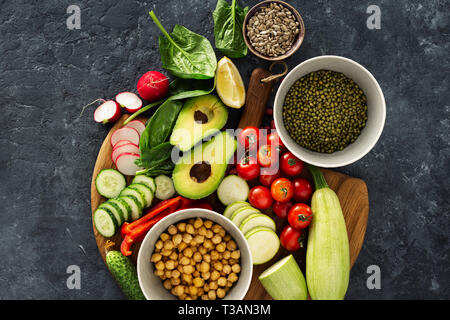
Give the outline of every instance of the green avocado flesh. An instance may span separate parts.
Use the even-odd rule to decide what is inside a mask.
[[[204,143],[200,146],[196,147],[189,152],[185,154],[180,158],[175,166],[172,177],[176,191],[180,195],[190,199],[198,199],[203,198],[211,194],[217,189],[225,174],[229,160],[233,157],[235,151],[237,146],[236,141],[233,136],[226,132],[221,132],[215,136],[209,141]]]
[[[224,127],[228,118],[228,110],[218,97],[212,94],[211,94],[201,96],[188,99],[180,112],[170,138],[170,143],[175,146],[177,146],[182,151],[186,151],[190,149],[204,138],[215,133]]]

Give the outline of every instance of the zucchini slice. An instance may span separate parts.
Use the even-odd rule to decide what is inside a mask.
[[[243,220],[245,219],[252,214],[258,213],[262,213],[259,210],[252,207],[243,207],[235,211],[231,217],[231,221],[239,228]]]
[[[104,169],[100,171],[95,180],[96,189],[101,196],[108,198],[113,198],[117,197],[120,193],[126,186],[126,182],[125,178],[121,173],[114,169]]]
[[[239,227],[242,233],[245,234],[254,228],[259,227],[265,227],[269,228],[274,231],[276,231],[276,225],[273,219],[272,219],[268,216],[266,214],[262,214],[256,213],[257,214],[252,214],[243,220]]]
[[[280,245],[280,241],[277,235],[274,231],[269,228],[265,227],[256,227],[251,230],[245,234],[245,238],[246,238],[249,245],[252,258],[254,265],[263,264],[271,260],[275,256],[279,249]]]
[[[249,187],[247,181],[236,175],[229,175],[223,179],[219,186],[217,190],[217,195],[222,204],[226,206],[231,204],[237,201],[243,201],[247,200],[249,192]]]
[[[226,217],[230,219],[232,215],[236,210],[241,208],[244,207],[251,207],[249,203],[244,201],[236,201],[226,207],[223,214]]]

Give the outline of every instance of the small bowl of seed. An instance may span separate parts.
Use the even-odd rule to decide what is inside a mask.
[[[243,34],[246,45],[253,54],[263,59],[271,61],[277,61],[285,59],[295,53],[303,42],[305,31],[303,20],[297,10],[291,5],[283,1],[275,0],[266,0],[257,4],[250,9],[245,17],[243,25]]]

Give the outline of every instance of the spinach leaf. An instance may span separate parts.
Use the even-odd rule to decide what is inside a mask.
[[[217,60],[213,49],[209,41],[204,37],[191,31],[184,27],[177,24],[170,35],[168,34],[155,15],[151,10],[150,15],[155,23],[164,35],[159,37],[159,41],[160,53],[163,67],[176,76],[186,79],[206,79],[214,77],[217,64]]]
[[[172,130],[178,115],[182,107],[182,103],[179,101],[167,100],[159,107],[153,115],[148,122],[144,131],[141,136],[139,145],[141,152],[155,147],[161,144],[166,141]]]
[[[174,100],[178,100],[190,98],[208,94],[212,92],[215,88],[216,83],[214,77],[214,81],[210,80],[197,80],[181,79],[177,79],[170,83],[169,89],[169,93],[171,96],[167,99]]]
[[[143,167],[149,170],[152,169],[152,170],[161,169],[168,170],[173,169],[174,165],[171,159],[171,154],[173,147],[169,142],[165,142],[153,148],[149,148],[141,149],[141,154],[140,158],[135,161],[138,166]]]
[[[225,55],[231,58],[236,58],[245,57],[247,54],[247,47],[244,41],[242,29],[245,16],[248,11],[248,7],[241,9],[238,5],[236,0],[232,0],[231,7],[226,0],[218,0],[216,7],[213,13],[214,25],[215,46]]]

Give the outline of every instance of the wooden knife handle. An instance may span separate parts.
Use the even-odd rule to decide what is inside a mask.
[[[260,128],[267,104],[269,98],[272,90],[272,82],[268,82],[264,83],[260,80],[271,75],[271,72],[267,70],[261,68],[257,68],[252,72],[248,88],[246,97],[246,101],[244,109],[242,113],[238,128],[243,128],[249,126],[253,126]]]

